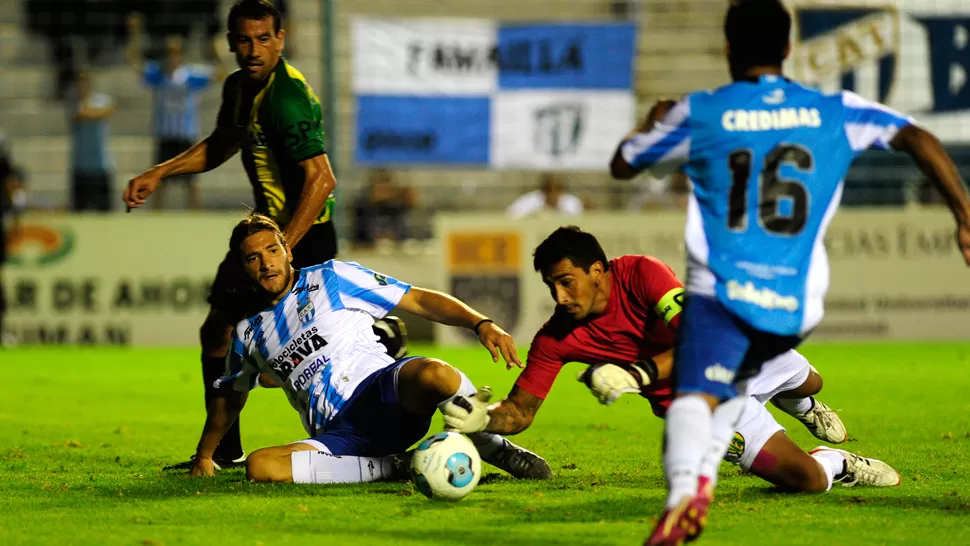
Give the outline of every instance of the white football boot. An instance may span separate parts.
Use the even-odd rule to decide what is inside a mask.
[[[824,450],[840,452],[845,459],[845,472],[833,481],[840,483],[845,487],[852,487],[857,485],[881,487],[898,486],[901,482],[901,477],[898,472],[886,463],[876,459],[866,458],[843,450],[821,446],[811,451],[811,455]]]
[[[809,397],[813,400],[813,408],[804,414],[791,414],[797,419],[818,439],[835,444],[841,444],[847,440],[847,434],[845,426],[835,411],[813,397]]]

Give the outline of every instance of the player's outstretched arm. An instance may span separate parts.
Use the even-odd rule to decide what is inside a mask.
[[[207,416],[202,435],[198,445],[193,467],[189,474],[196,476],[210,476],[214,474],[214,465],[212,457],[222,438],[238,417],[245,404],[249,393],[241,393],[234,390],[228,390],[221,396],[214,397],[207,406]]]
[[[894,149],[905,152],[911,156],[925,175],[933,182],[945,199],[957,222],[957,240],[966,263],[970,266],[970,198],[954,162],[938,139],[931,133],[915,125],[908,125],[897,132],[890,144]]]
[[[610,171],[613,178],[620,180],[632,179],[651,165],[635,165],[636,161],[628,160],[629,152],[624,154],[624,148],[631,149],[631,140],[640,135],[648,139],[648,135],[677,103],[671,100],[659,100],[651,109],[645,118],[634,131],[627,135],[617,148],[610,164]]]
[[[328,158],[324,153],[298,163],[304,169],[304,185],[300,196],[291,219],[284,229],[287,241],[291,247],[295,246],[302,238],[320,215],[329,197],[336,185],[336,180]]]
[[[442,408],[446,430],[468,434],[483,431],[505,435],[516,434],[525,430],[532,424],[534,417],[542,403],[543,399],[531,394],[518,386],[513,386],[508,397],[490,406],[486,405],[491,396],[491,390],[485,386],[474,395],[456,399],[449,402]]]
[[[473,331],[478,335],[480,342],[491,354],[494,362],[498,362],[500,355],[505,361],[509,370],[512,366],[525,367],[518,355],[514,341],[510,335],[485,316],[453,296],[440,292],[412,286],[410,291],[402,297],[396,308],[403,310],[439,324],[466,328]]]
[[[544,400],[517,386],[513,386],[507,397],[489,407],[489,423],[485,430],[497,434],[508,435],[520,433],[527,429],[532,423],[536,414]]]
[[[232,136],[221,129],[216,129],[211,135],[172,159],[157,165],[132,179],[129,183],[123,195],[123,200],[130,209],[137,208],[145,203],[147,199],[155,190],[163,178],[188,174],[196,174],[210,171],[223,164],[240,150],[238,145]]]

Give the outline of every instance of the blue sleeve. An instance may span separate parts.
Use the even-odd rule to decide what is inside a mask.
[[[631,166],[639,170],[652,168],[663,165],[668,170],[674,170],[688,161],[691,143],[690,114],[690,100],[688,96],[679,102],[659,121],[647,132],[634,134],[623,142],[620,149],[623,159]]]
[[[376,318],[382,318],[394,309],[411,289],[411,285],[368,269],[353,262],[341,262],[334,260],[329,262],[330,274],[336,279],[341,302],[346,307],[364,311]]]
[[[206,88],[211,83],[213,74],[212,70],[205,67],[197,66],[199,67],[192,67],[187,78],[187,85],[190,91],[200,91]]]
[[[843,125],[846,137],[853,151],[860,152],[870,148],[885,150],[891,150],[890,143],[900,129],[915,122],[912,118],[904,115],[886,106],[866,99],[853,92],[842,91]]]
[[[145,63],[143,71],[143,83],[149,87],[154,88],[162,84],[163,77],[161,67],[156,61],[149,61]]]

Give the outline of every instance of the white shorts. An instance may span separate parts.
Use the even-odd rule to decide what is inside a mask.
[[[811,368],[806,358],[792,349],[765,363],[760,373],[748,381],[746,390],[748,397],[737,423],[735,435],[724,459],[739,466],[746,471],[750,469],[756,457],[770,437],[779,431],[785,430],[774,418],[764,405],[774,396],[802,385],[808,378]]]

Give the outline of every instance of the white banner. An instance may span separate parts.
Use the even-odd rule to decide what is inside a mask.
[[[555,169],[578,169],[601,170],[608,164],[617,144],[630,129],[635,112],[634,96],[629,92],[545,91],[507,91],[495,97],[492,106],[492,162],[496,168]]]
[[[847,210],[836,215],[826,238],[831,263],[831,281],[826,303],[826,317],[810,338],[814,340],[875,339],[911,340],[970,339],[970,274],[956,248],[952,216],[941,210],[906,211],[896,210]],[[492,317],[515,337],[517,343],[527,347],[538,328],[552,315],[555,305],[539,274],[532,270],[532,253],[536,246],[559,225],[576,224],[597,236],[608,257],[630,254],[649,254],[669,264],[683,280],[685,271],[684,239],[684,213],[658,213],[630,215],[610,213],[568,217],[528,218],[511,223],[502,215],[437,215],[436,228],[442,253],[441,286]],[[446,344],[470,343],[474,340],[454,329],[442,327],[435,329],[435,341]]]
[[[360,94],[375,93],[389,95],[425,95],[444,94],[453,96],[490,94],[497,87],[497,64],[494,58],[497,25],[494,21],[474,19],[392,19],[354,18],[352,22],[353,72],[354,90]]]

